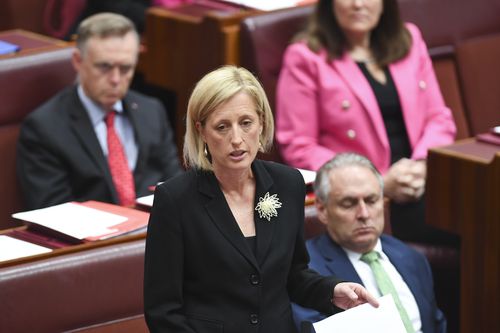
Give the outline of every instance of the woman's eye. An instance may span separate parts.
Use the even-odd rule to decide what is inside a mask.
[[[242,122],[242,126],[247,127],[251,125],[252,123],[252,121],[250,120],[246,120]]]

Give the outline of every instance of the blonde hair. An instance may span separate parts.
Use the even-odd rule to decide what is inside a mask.
[[[204,143],[196,126],[198,122],[203,126],[208,118],[214,111],[217,107],[226,102],[238,93],[243,92],[253,99],[263,129],[259,139],[261,146],[259,149],[262,152],[267,152],[273,143],[274,131],[274,124],[272,112],[266,95],[262,86],[255,76],[244,68],[228,65],[215,70],[205,75],[196,85],[189,100],[186,118],[186,131],[184,141],[183,154],[186,167],[194,167],[205,170],[212,170],[212,166],[208,157],[204,154],[205,148]]]

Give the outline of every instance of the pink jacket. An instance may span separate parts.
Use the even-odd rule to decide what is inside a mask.
[[[277,88],[277,127],[276,138],[285,161],[293,166],[312,170],[316,170],[338,152],[353,151],[364,155],[371,159],[381,173],[385,173],[390,165],[390,148],[382,116],[374,94],[368,82],[355,62],[346,54],[342,58],[327,62],[326,52],[314,53],[303,43],[294,43],[287,48]],[[412,48],[405,58],[390,65],[389,69],[398,92],[411,147],[413,159],[425,159],[430,147],[449,144],[454,140],[456,129],[450,110],[445,106],[426,47],[419,30],[414,24],[406,25],[412,36]]]

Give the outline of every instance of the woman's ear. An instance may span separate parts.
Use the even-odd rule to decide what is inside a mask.
[[[201,122],[197,121],[195,125],[197,130],[201,137],[204,142],[206,142],[203,129],[203,124],[202,126]]]

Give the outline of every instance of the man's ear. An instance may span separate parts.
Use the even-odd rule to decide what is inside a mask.
[[[316,198],[315,203],[315,204],[317,211],[317,215],[320,222],[326,226],[328,223],[328,217],[327,208],[327,204],[323,203],[319,198]]]
[[[77,73],[79,72],[82,65],[82,56],[81,51],[77,48],[76,47],[72,54],[72,64],[74,68]]]

